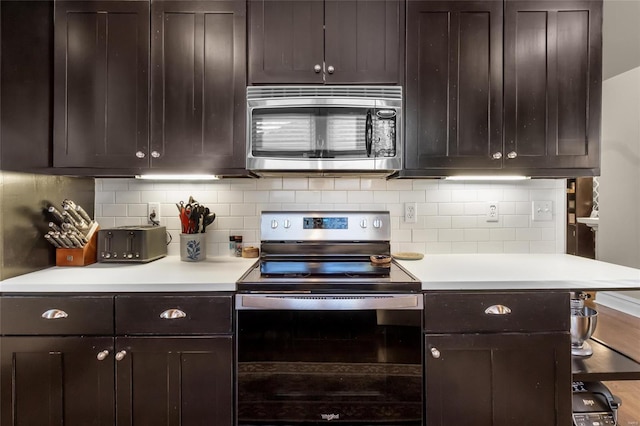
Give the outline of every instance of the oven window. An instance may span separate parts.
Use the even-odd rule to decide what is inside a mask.
[[[238,424],[242,426],[255,425],[285,425],[318,424],[333,420],[341,424],[366,425],[422,425],[422,376],[421,311],[365,311],[238,311]]]

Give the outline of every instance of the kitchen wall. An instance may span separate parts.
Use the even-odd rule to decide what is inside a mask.
[[[0,280],[5,279],[55,265],[55,251],[43,238],[48,229],[48,225],[42,209],[49,203],[59,206],[63,199],[70,198],[88,207],[90,214],[93,208],[94,190],[94,180],[90,178],[76,178],[57,176],[50,176],[0,171]]]
[[[603,23],[603,73],[602,138],[601,175],[599,179],[599,226],[596,245],[598,259],[640,269],[640,124],[638,119],[640,115],[640,0],[605,0]],[[640,316],[640,291],[598,295],[598,299],[621,310]]]
[[[179,224],[175,202],[186,201],[190,195],[216,213],[216,220],[207,234],[208,255],[228,255],[228,235],[242,235],[245,244],[259,245],[259,213],[264,210],[389,210],[392,217],[392,251],[416,251],[426,253],[565,253],[564,222],[565,200],[565,180],[537,180],[501,183],[465,183],[435,180],[392,180],[361,178],[264,178],[223,180],[212,183],[154,183],[132,179],[96,179],[96,215],[101,227],[146,224],[147,202],[161,202],[161,224],[167,226],[173,238],[169,250],[170,254],[178,254]],[[531,216],[531,200],[553,200],[553,221],[533,222]],[[403,222],[403,206],[404,202],[416,202],[418,207],[418,222],[413,224]],[[499,222],[486,222],[487,201],[497,201],[499,206]]]

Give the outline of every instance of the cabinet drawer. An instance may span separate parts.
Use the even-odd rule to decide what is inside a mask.
[[[61,296],[53,297],[3,296],[0,300],[0,332],[5,335],[105,335],[113,333],[113,296]]]
[[[115,304],[116,320],[116,334],[121,335],[137,335],[160,334],[166,335],[183,334],[209,334],[228,333],[232,332],[232,295],[202,296],[135,296],[117,296]]]
[[[570,310],[569,293],[553,292],[487,293],[463,293],[425,293],[425,331],[435,333],[480,332],[559,331],[569,331]],[[500,310],[500,306],[507,307],[510,313],[492,314],[485,311]]]

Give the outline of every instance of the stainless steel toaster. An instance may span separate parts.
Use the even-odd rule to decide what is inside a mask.
[[[167,255],[167,234],[165,226],[122,226],[113,228],[101,229],[98,232],[98,247],[97,258],[98,262],[146,263],[158,259]]]

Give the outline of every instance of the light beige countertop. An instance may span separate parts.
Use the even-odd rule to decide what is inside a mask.
[[[640,270],[613,264],[565,254],[432,254],[418,261],[398,261],[402,266],[423,282],[422,290],[530,290],[546,289],[557,290],[640,290]]]
[[[640,270],[564,254],[428,254],[420,261],[398,261],[401,265],[422,281],[422,290],[469,291],[538,290],[640,290]],[[236,291],[235,283],[257,259],[225,257],[210,257],[201,262],[182,262],[177,255],[167,257],[145,264],[112,264],[98,263],[84,267],[54,267],[12,278],[0,282],[0,292],[6,293],[53,292],[77,293],[94,292],[183,292]]]
[[[145,264],[97,263],[82,267],[53,267],[5,280],[0,282],[0,292],[147,292],[235,291],[235,282],[257,259],[253,258],[209,257],[205,261],[193,262],[181,261],[179,256],[168,256]]]

